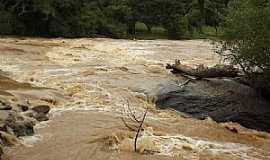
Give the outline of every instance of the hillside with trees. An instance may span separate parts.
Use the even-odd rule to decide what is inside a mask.
[[[191,1],[187,0],[146,0],[142,1],[138,0],[16,0],[12,1],[4,0],[0,0],[0,11],[2,16],[0,18],[0,33],[3,34],[56,37],[60,36],[65,37],[76,37],[100,35],[104,35],[110,37],[120,37],[126,35],[133,35],[136,31],[135,27],[138,22],[143,23],[149,32],[155,27],[160,27],[165,30],[169,38],[179,39],[185,35],[191,34],[196,31],[201,32],[204,25],[212,26],[218,28],[226,12],[226,7],[229,1],[217,0],[195,0]]]

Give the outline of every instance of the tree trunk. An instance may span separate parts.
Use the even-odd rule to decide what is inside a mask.
[[[176,60],[175,63],[176,64],[170,65],[172,64],[167,64],[167,69],[172,69],[172,72],[175,73],[183,74],[191,76],[198,78],[209,78],[226,77],[239,77],[239,70],[230,65],[218,65],[211,67],[206,67],[202,65],[196,68],[195,69],[185,65],[181,64],[180,60]]]
[[[148,32],[149,33],[151,33],[152,29],[153,28],[149,25],[146,25]]]
[[[135,35],[135,26],[136,22],[132,21],[134,22],[130,22],[128,25],[128,32],[127,30],[128,34],[133,35]]]
[[[201,25],[203,26],[205,23],[205,0],[198,0],[199,8],[200,8],[201,18],[202,16],[201,21]]]

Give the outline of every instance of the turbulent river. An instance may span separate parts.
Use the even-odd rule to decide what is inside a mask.
[[[167,63],[171,63],[176,59],[181,59],[183,63],[192,66],[204,64],[209,66],[220,63],[220,59],[214,52],[210,41],[204,40],[173,41],[167,40],[140,40],[136,41],[128,40],[98,39],[53,39],[31,38],[1,38],[0,43],[0,52],[1,70],[7,73],[9,77],[17,81],[30,83],[35,86],[55,89],[59,95],[45,95],[50,99],[57,99],[57,103],[52,108],[50,112],[50,120],[39,124],[35,127],[36,135],[29,137],[22,137],[23,145],[8,148],[6,158],[12,160],[99,160],[107,159],[116,160],[121,159],[125,160],[138,159],[163,159],[210,160],[265,160],[270,159],[270,137],[268,133],[247,129],[235,123],[217,123],[210,119],[198,120],[184,116],[175,110],[158,110],[153,102],[153,96],[151,92],[163,84],[179,80],[179,78],[167,71],[165,67]],[[129,104],[137,115],[141,115],[147,106],[149,109],[144,128],[138,142],[139,153],[133,153],[133,143],[136,132],[130,131],[123,123],[124,112]],[[239,131],[235,133],[227,128],[235,127]],[[35,93],[26,93],[30,96],[36,96]]]

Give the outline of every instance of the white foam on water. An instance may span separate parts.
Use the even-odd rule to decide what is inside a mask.
[[[113,111],[109,108],[111,107],[105,106],[90,106],[80,105],[82,106],[68,107],[61,107],[53,108],[50,110],[50,114],[52,117],[61,115],[63,112],[72,111],[76,112],[76,111],[78,112],[83,111],[87,111],[104,112],[109,112]]]
[[[48,127],[50,122],[52,121],[50,120],[46,121],[45,121],[37,123],[34,127],[35,129],[39,129]]]
[[[35,135],[33,136],[29,136],[21,137],[22,141],[23,144],[28,147],[33,147],[35,143],[36,143],[40,141],[42,141],[43,137],[42,135]]]
[[[172,156],[176,155],[175,150],[179,150],[179,152],[183,151],[184,146],[185,147],[189,147],[188,148],[193,151],[189,153],[188,154],[189,159],[193,159],[191,157],[199,157],[194,154],[203,153],[208,153],[212,155],[221,155],[223,154],[230,155],[239,159],[246,160],[260,160],[255,156],[260,154],[256,153],[255,149],[252,147],[243,144],[235,143],[227,143],[211,141],[197,139],[195,138],[187,137],[182,135],[178,135],[170,136],[172,135],[164,136],[156,136],[151,133],[152,132],[144,131],[142,137],[140,138],[150,139],[157,147],[159,151],[158,155]],[[251,155],[247,153],[252,153],[252,155]]]

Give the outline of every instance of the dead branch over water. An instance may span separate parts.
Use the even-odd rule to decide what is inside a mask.
[[[121,119],[126,127],[130,130],[136,132],[136,134],[134,142],[134,151],[137,152],[137,146],[138,140],[140,133],[143,128],[143,125],[145,121],[148,111],[148,106],[145,110],[143,114],[143,116],[139,117],[136,116],[136,111],[134,107],[132,109],[128,99],[127,101],[127,106],[124,105],[123,107],[124,109],[122,113],[123,114],[123,118],[122,116]],[[125,117],[129,117],[127,118],[134,123],[136,124],[131,124],[126,121]]]

